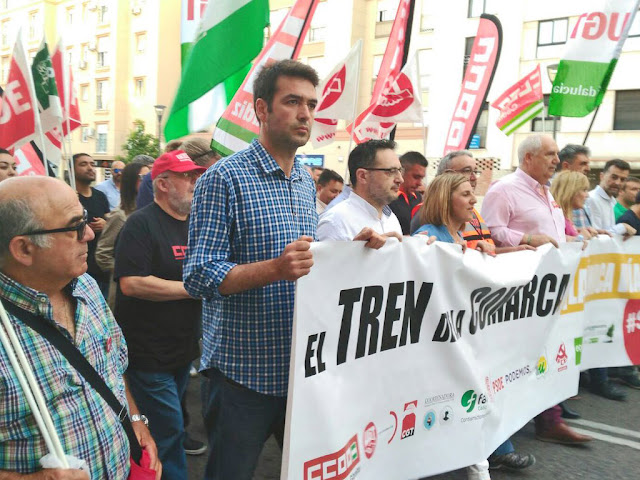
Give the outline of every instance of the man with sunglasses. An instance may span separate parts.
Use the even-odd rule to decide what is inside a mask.
[[[39,386],[66,454],[88,462],[89,474],[78,470],[42,470],[38,461],[49,452],[41,432],[34,421],[33,414],[5,351],[0,347],[0,478],[59,479],[124,479],[129,475],[129,442],[117,414],[71,364],[60,351],[24,322],[30,314],[38,317],[35,321],[49,323],[70,340],[102,377],[122,405],[128,405],[134,431],[149,453],[159,480],[161,473],[155,445],[144,422],[135,420],[140,413],[130,396],[124,378],[127,362],[127,347],[121,332],[94,281],[86,274],[88,244],[95,236],[87,226],[87,215],[74,191],[61,180],[41,176],[9,178],[0,185],[0,297]]]
[[[122,172],[125,166],[124,162],[116,160],[112,162],[110,171],[112,177],[96,185],[95,189],[105,194],[108,200],[110,210],[117,208],[120,204],[120,188],[122,176]]]
[[[127,374],[132,395],[149,420],[149,426],[156,440],[166,479],[187,479],[186,457],[183,442],[185,432],[181,402],[188,383],[191,362],[200,355],[198,345],[201,302],[190,297],[183,285],[182,271],[187,245],[189,215],[196,180],[205,171],[205,167],[197,166],[183,150],[176,150],[162,154],[155,162],[151,172],[155,201],[131,214],[123,227],[116,245],[114,279],[118,282],[114,315],[122,328],[129,348],[129,367]]]
[[[397,199],[400,187],[403,182],[403,169],[398,157],[394,152],[395,142],[388,140],[370,140],[355,147],[349,155],[348,165],[352,187],[352,191],[348,198],[324,214],[318,224],[318,240],[352,240],[365,228],[371,228],[377,233],[386,237],[391,236],[402,239],[402,229],[399,221],[388,205]]]

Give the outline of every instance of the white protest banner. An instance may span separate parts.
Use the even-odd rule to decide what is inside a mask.
[[[486,459],[493,450],[538,413],[577,393],[579,371],[573,346],[582,333],[582,317],[574,316],[557,321],[581,255],[580,244],[568,244],[559,249],[550,247],[489,257],[469,249],[464,255],[456,245],[437,243],[428,247],[424,239],[406,238],[376,251],[364,248],[363,242],[325,242],[313,244],[314,265],[310,274],[297,281],[282,479],[399,479],[419,478],[470,465]]]
[[[640,364],[640,239],[636,237],[626,241],[601,236],[590,241],[587,250],[583,253],[573,285],[569,290],[567,305],[563,310],[561,318],[582,317],[585,325],[583,339],[577,339],[577,347],[582,349],[581,369]]]

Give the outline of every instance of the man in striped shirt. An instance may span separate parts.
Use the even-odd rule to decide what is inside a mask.
[[[112,390],[122,405],[128,406],[134,430],[141,444],[150,454],[152,466],[160,479],[161,470],[155,444],[140,416],[122,376],[127,366],[127,347],[121,332],[93,279],[87,275],[87,243],[95,237],[91,229],[87,227],[87,218],[75,192],[61,181],[47,177],[17,177],[0,184],[0,295],[4,305],[10,304],[40,317],[41,321],[51,323],[76,346]],[[49,452],[4,348],[0,350],[0,479],[19,479],[26,475],[31,479],[125,479],[129,473],[129,443],[118,416],[55,347],[20,320],[20,316],[8,316],[40,387],[65,453],[86,461],[91,476],[80,470],[40,470],[39,460]]]

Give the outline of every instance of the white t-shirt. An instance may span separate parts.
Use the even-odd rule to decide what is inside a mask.
[[[348,198],[337,205],[323,213],[318,224],[317,235],[320,241],[328,240],[351,241],[364,227],[370,227],[379,234],[396,232],[402,235],[402,229],[396,216],[388,207],[384,208],[381,218],[379,218],[377,209],[352,191]]]

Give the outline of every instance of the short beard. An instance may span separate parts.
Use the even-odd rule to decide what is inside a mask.
[[[183,198],[177,194],[176,190],[170,182],[169,183],[170,186],[167,200],[169,205],[177,214],[181,216],[185,216],[189,215],[191,207],[191,199],[187,199]]]

